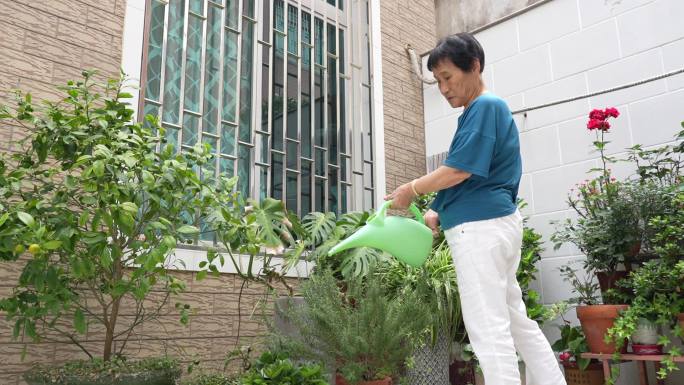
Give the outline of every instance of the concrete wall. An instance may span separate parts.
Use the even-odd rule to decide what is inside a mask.
[[[471,0],[435,0],[436,32],[438,38],[459,32],[468,32],[511,14],[533,4],[542,0],[499,0],[493,1]]]
[[[613,87],[684,67],[684,24],[680,21],[684,11],[684,2],[677,0],[624,0],[619,2],[594,0],[554,0],[476,34],[486,53],[485,81],[489,90],[505,98],[513,110]],[[530,112],[527,116],[515,115],[520,132],[524,173],[519,194],[530,204],[524,212],[529,218],[529,224],[543,234],[545,242],[539,278],[535,283],[547,305],[570,297],[570,287],[559,276],[558,267],[583,257],[575,247],[565,246],[555,252],[549,238],[555,229],[549,222],[573,216],[566,203],[567,194],[573,186],[586,178],[586,171],[597,165],[597,154],[591,152],[591,142],[595,139],[586,129],[587,113],[593,108],[617,107],[621,113],[608,136],[610,153],[623,154],[624,149],[635,144],[654,146],[673,140],[684,118],[684,75],[679,75],[633,88]],[[456,120],[461,111],[450,109],[434,85],[424,87],[426,138],[426,152],[428,156],[446,151],[456,128]],[[612,168],[622,178],[632,173],[632,167],[626,163]],[[671,378],[669,384],[684,383],[684,378],[680,374]],[[551,327],[548,335],[552,341],[557,334]],[[622,381],[630,377],[627,372]],[[631,365],[625,365],[626,372]]]
[[[390,192],[400,185],[425,174],[425,154],[421,83],[413,74],[411,62],[405,50],[407,43],[420,52],[431,49],[435,43],[434,20],[434,6],[432,0],[382,0],[380,15],[381,20],[383,97],[386,191]]]

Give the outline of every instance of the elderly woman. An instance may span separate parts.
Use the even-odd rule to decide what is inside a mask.
[[[473,35],[462,33],[443,38],[431,52],[428,61],[428,69],[432,71],[442,94],[452,108],[464,107],[444,164],[434,171],[399,187],[384,199],[393,201],[392,208],[406,208],[417,195],[438,192],[431,209],[425,215],[425,222],[435,233],[441,225],[452,253],[456,270],[464,322],[472,347],[479,360],[487,385],[518,385],[520,381],[516,349],[526,363],[528,383],[536,385],[562,385],[566,383],[548,342],[535,321],[528,319],[516,273],[520,259],[523,222],[516,203],[521,172],[521,161],[518,130],[505,101],[487,91],[481,76],[485,62],[483,49]]]

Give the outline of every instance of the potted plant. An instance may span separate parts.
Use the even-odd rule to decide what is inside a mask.
[[[563,325],[559,327],[561,332],[561,337],[553,343],[552,347],[554,351],[559,352],[559,359],[564,369],[564,374],[568,385],[602,385],[604,380],[602,367],[600,363],[594,360],[584,358],[580,355],[589,351],[586,339],[581,328],[577,326],[572,326],[567,320],[562,319]]]
[[[321,366],[317,364],[296,364],[285,355],[266,351],[259,357],[248,372],[240,377],[237,382],[241,385],[278,385],[282,384],[313,385],[328,385]]]
[[[314,358],[320,362],[325,362],[332,372],[337,373],[336,382],[341,385],[349,383],[369,385],[390,384],[393,377],[400,373],[414,349],[422,342],[429,323],[429,314],[426,307],[415,293],[407,290],[399,295],[385,292],[379,280],[369,280],[365,282],[351,281],[343,294],[332,272],[320,270],[303,283],[301,290],[307,306],[291,308],[288,316],[298,329],[298,336],[281,336],[287,341],[298,346],[299,355],[305,358]]]
[[[66,365],[59,369],[62,383],[117,383],[118,373],[156,368],[124,359],[128,339],[135,337],[140,324],[158,319],[170,298],[184,290],[184,283],[169,273],[169,256],[179,243],[196,243],[200,235],[200,219],[207,224],[207,232],[220,227],[217,223],[234,222],[241,205],[240,196],[234,193],[235,179],[202,179],[196,174],[211,158],[208,147],[197,146],[184,152],[160,142],[165,130],[150,116],[146,125],[134,122],[133,112],[125,101],[132,96],[122,91],[121,81],[110,81],[105,85],[93,84],[91,72],[84,72],[84,81],[67,83],[64,100],[40,108],[33,104],[30,94],[18,99],[18,107],[13,112],[3,106],[0,119],[9,119],[25,128],[29,135],[21,144],[24,152],[0,157],[0,260],[10,263],[23,263],[23,269],[12,295],[0,301],[0,308],[15,325],[14,336],[40,341],[67,341],[77,346],[93,361]],[[262,227],[256,221],[252,228],[232,230],[229,236],[245,240],[243,246],[258,250],[264,239]],[[197,278],[210,272],[219,273],[213,261],[223,257],[210,252]],[[177,301],[176,308],[180,322],[187,324],[190,307]],[[28,373],[26,379],[40,384],[40,373],[54,373],[43,369]],[[102,344],[82,343],[95,332],[101,333]],[[163,361],[166,375],[179,372],[170,369],[176,361]],[[153,287],[163,295],[158,299],[149,295]],[[135,317],[119,317],[124,309]],[[74,379],[83,373],[85,382]],[[172,384],[175,378],[169,377],[166,383]]]

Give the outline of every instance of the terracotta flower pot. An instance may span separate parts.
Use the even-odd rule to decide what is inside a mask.
[[[577,364],[573,362],[563,362],[564,372],[567,385],[604,385],[604,380],[602,366],[598,363],[591,363],[584,371],[580,370]]]
[[[589,348],[592,353],[600,353],[611,354],[615,352],[616,348],[614,343],[608,344],[603,340],[608,330],[612,326],[620,311],[628,309],[628,305],[593,305],[591,306],[579,306],[576,310],[583,331],[586,337]],[[622,346],[621,352],[626,353],[627,344],[625,340]]]
[[[616,282],[622,279],[627,277],[629,273],[626,271],[616,271],[611,273],[601,272],[597,272],[596,275],[597,279],[598,279],[601,292],[604,293],[608,290],[612,288],[617,289]]]
[[[361,381],[356,384],[359,385],[392,385],[392,381],[391,377],[387,377],[381,380],[365,381]],[[336,374],[335,383],[337,385],[351,385],[338,373]]]

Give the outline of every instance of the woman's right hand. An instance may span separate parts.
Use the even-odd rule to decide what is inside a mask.
[[[438,215],[434,210],[430,209],[424,214],[424,219],[425,225],[429,227],[432,231],[433,235],[433,237],[437,237],[439,234],[439,223],[440,223]]]

